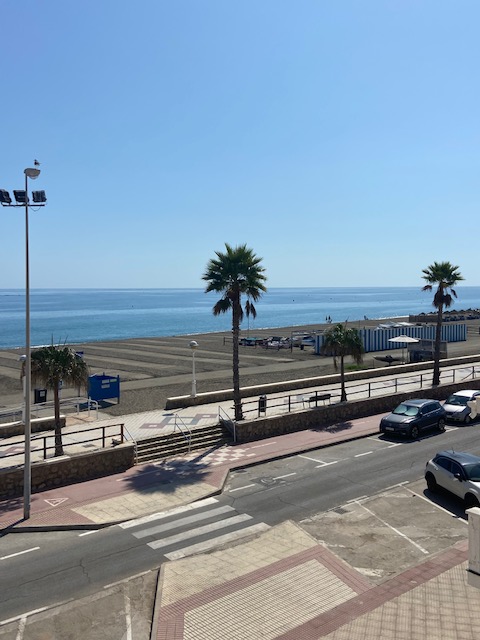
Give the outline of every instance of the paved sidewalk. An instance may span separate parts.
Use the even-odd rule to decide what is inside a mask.
[[[468,585],[466,576],[467,540],[463,541],[379,585],[375,585],[293,522],[285,522],[241,543],[229,545],[212,552],[179,559],[161,565],[151,637],[160,640],[313,640],[320,637],[335,640],[358,640],[368,638],[387,640],[476,640],[480,637],[480,592]],[[347,427],[304,431],[250,443],[199,452],[133,468],[120,474],[32,495],[31,518],[24,523],[22,499],[0,501],[0,532],[72,528],[95,528],[163,511],[220,493],[230,470],[374,434],[379,429],[366,421],[356,421]],[[170,428],[162,422],[172,416],[163,411],[127,417],[132,431]]]

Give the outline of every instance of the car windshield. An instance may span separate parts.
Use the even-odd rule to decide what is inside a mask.
[[[466,465],[464,467],[465,471],[468,478],[468,479],[476,482],[480,482],[480,463],[474,463],[476,464]]]
[[[400,415],[410,416],[414,416],[418,415],[419,411],[419,408],[415,406],[411,406],[403,403],[398,406],[397,406],[393,412],[393,414]]]
[[[467,396],[461,396],[454,394],[453,394],[446,400],[446,404],[461,406],[466,406],[468,401],[471,399]]]

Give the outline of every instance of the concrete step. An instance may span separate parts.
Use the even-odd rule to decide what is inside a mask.
[[[155,437],[137,442],[137,463],[139,464],[169,457],[174,457],[193,450],[205,449],[218,447],[233,441],[228,429],[221,425],[215,425],[193,430],[192,429],[190,441],[186,436],[190,435],[177,432],[171,433],[163,436]]]

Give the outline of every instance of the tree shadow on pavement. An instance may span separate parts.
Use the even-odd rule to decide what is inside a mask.
[[[183,460],[178,458],[172,459],[167,459],[154,463],[139,466],[137,472],[124,479],[125,486],[136,491],[150,493],[153,491],[168,492],[172,492],[181,485],[184,486],[200,482],[205,481],[209,473],[208,465],[202,462],[202,456],[193,460]]]
[[[353,425],[352,421],[344,421],[333,424],[317,428],[315,431],[325,431],[329,433],[335,433],[352,429]]]

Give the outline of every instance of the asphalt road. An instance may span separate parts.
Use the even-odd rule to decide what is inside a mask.
[[[453,448],[480,454],[479,426],[449,428],[442,434],[433,433],[415,441],[392,441],[378,435],[234,472],[223,494],[190,511],[169,515],[163,518],[148,518],[122,526],[115,526],[93,532],[74,532],[7,535],[1,539],[0,571],[2,586],[0,593],[0,622],[39,608],[93,594],[114,583],[156,568],[164,562],[177,556],[192,541],[196,544],[206,544],[215,536],[250,526],[268,527],[289,519],[302,523],[338,507],[376,494],[389,488],[422,479],[426,461],[440,449]],[[457,516],[461,516],[463,510],[457,504],[458,511]],[[378,423],[378,417],[367,418]]]

